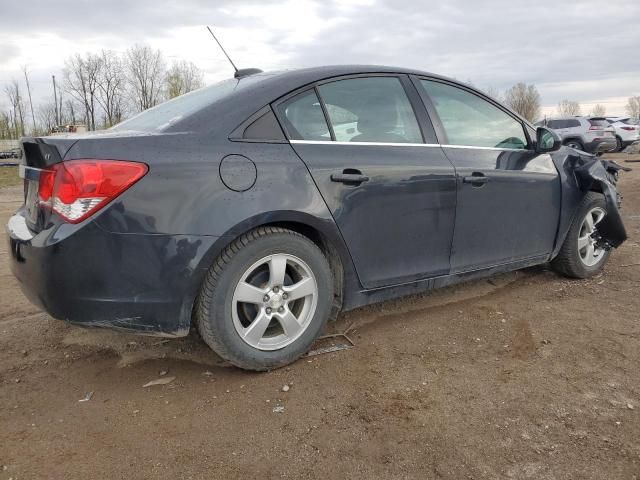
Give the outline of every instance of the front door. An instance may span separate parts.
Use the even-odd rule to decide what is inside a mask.
[[[385,286],[448,273],[456,200],[456,183],[454,167],[434,141],[434,134],[418,121],[410,97],[418,100],[417,93],[406,77],[382,75],[340,79],[326,82],[288,99],[276,107],[295,150],[308,167],[330,210],[349,249],[362,285],[366,288]],[[431,143],[425,143],[425,136]]]
[[[455,273],[549,255],[553,249],[559,221],[561,186],[557,171],[549,154],[538,154],[529,148],[531,144],[521,121],[495,104],[469,90],[441,81],[423,79],[418,82],[437,128],[444,152],[457,170],[458,198],[450,270]]]

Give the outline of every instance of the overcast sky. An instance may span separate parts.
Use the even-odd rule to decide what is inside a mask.
[[[380,64],[413,67],[471,82],[478,87],[503,90],[518,82],[534,83],[540,91],[545,112],[552,114],[561,99],[579,100],[585,114],[597,103],[605,104],[608,115],[623,114],[627,97],[640,94],[640,0],[494,0],[490,1],[472,0],[291,0],[287,1],[211,0],[132,0],[82,1],[0,0],[0,87],[12,78],[22,78],[20,66],[28,65],[35,102],[52,96],[51,74],[61,79],[64,59],[74,53],[96,52],[105,49],[123,51],[137,43],[161,49],[169,62],[177,58],[193,61],[204,71],[207,84],[229,77],[233,72],[203,26],[211,24],[237,65],[267,70],[329,64]],[[0,90],[0,107],[8,105],[4,94]]]

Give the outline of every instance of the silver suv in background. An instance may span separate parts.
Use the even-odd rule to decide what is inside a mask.
[[[578,116],[573,117],[550,119],[546,119],[536,124],[553,130],[561,137],[563,144],[589,153],[598,153],[614,151],[617,147],[617,144],[614,127],[611,127],[607,119],[602,117],[583,117]]]

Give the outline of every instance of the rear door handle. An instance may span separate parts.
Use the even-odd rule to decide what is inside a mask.
[[[338,174],[332,174],[330,178],[334,182],[338,182],[353,185],[358,185],[364,182],[369,181],[369,177],[362,174],[359,170],[353,169],[345,169],[342,173]]]
[[[489,181],[489,177],[488,177],[483,174],[479,172],[474,172],[471,176],[467,176],[463,177],[463,183],[469,183],[475,186],[481,186],[485,184]]]

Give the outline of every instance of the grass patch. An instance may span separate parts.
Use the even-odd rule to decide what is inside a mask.
[[[18,167],[0,166],[0,188],[11,186],[20,185],[23,181],[18,175]]]

